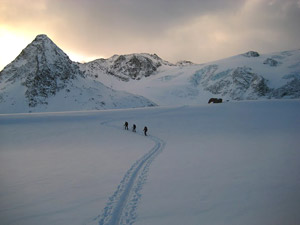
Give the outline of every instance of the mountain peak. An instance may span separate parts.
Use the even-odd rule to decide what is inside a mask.
[[[47,35],[43,34],[40,34],[35,37],[35,39],[23,50],[26,50],[28,48],[32,48],[34,46],[35,49],[37,45],[38,46],[40,46],[36,49],[42,50],[46,50],[57,49],[54,51],[59,51],[65,55],[66,55],[49,37]]]
[[[61,64],[62,61],[66,64],[70,64],[72,63],[68,56],[45,34],[38,34],[35,38],[30,44],[28,44],[26,48],[22,50],[22,52],[17,56],[15,60],[5,67],[4,70],[12,70],[16,72],[18,69],[22,68],[26,65],[30,64],[31,65],[38,70],[44,67],[50,68],[49,66],[55,67],[57,64]],[[26,70],[31,70],[32,68],[26,67],[25,66]],[[20,75],[24,74],[24,70]]]
[[[0,79],[5,80],[10,83],[14,83],[20,81],[26,89],[25,95],[30,107],[34,107],[38,104],[47,104],[46,99],[50,96],[52,96],[65,87],[69,80],[77,78],[77,75],[82,76],[82,74],[79,70],[78,66],[69,59],[69,58],[47,35],[41,34],[36,37],[19,55],[15,60],[5,67],[3,71],[0,72]]]
[[[51,39],[45,34],[40,34],[36,36],[35,40],[42,40]]]
[[[57,47],[56,44],[46,35],[44,34],[40,34],[36,36],[35,39],[26,47],[33,45],[42,45],[46,47],[45,44],[48,43],[48,44],[52,45],[53,48],[54,46]]]

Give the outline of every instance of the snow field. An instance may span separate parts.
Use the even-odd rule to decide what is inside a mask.
[[[153,142],[144,138],[137,138],[131,133],[124,134],[123,130],[103,126],[99,124],[107,112],[90,116],[90,113],[69,114],[41,114],[18,116],[1,117],[1,144],[0,159],[1,195],[0,224],[82,224],[94,217],[104,208],[109,196],[114,192],[125,172],[135,161],[153,147]],[[135,145],[144,147],[135,149]],[[120,129],[124,121],[120,121]]]
[[[299,160],[300,100],[260,101],[236,102],[212,105],[172,107],[161,107],[138,109],[82,112],[0,115],[0,224],[100,224],[137,224],[141,225],[156,224],[259,224],[300,224],[300,217],[298,211],[300,207],[300,164]],[[137,126],[137,133],[123,130],[123,124],[126,119],[131,127],[134,122]],[[149,129],[149,137],[143,137],[142,130],[145,124]],[[152,152],[160,153],[153,157]],[[163,148],[157,146],[160,142]]]
[[[160,136],[167,144],[163,152],[152,165],[151,171],[138,211],[139,219],[136,223],[145,225],[152,224],[253,224],[298,224],[300,220],[298,212],[299,204],[300,177],[299,146],[299,101],[283,102],[274,101],[269,102],[248,102],[196,107],[188,107],[179,109],[173,113],[169,113],[168,118],[161,125]]]

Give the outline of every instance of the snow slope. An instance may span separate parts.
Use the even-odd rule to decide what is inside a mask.
[[[58,91],[55,95],[51,95],[47,97],[38,97],[38,99],[44,101],[44,102],[33,107],[30,106],[26,97],[27,88],[23,85],[21,80],[11,83],[3,83],[4,89],[2,93],[4,97],[1,103],[0,113],[13,113],[36,112],[49,112],[74,111],[108,109],[121,108],[135,108],[149,106],[155,106],[156,104],[142,96],[134,95],[124,91],[117,91],[87,77],[86,78],[79,76],[65,83],[63,90]]]
[[[300,98],[300,50],[294,50],[268,54],[260,54],[256,52],[250,52],[213,62],[199,65],[190,63],[178,64],[162,63],[152,75],[147,77],[142,77],[138,80],[132,80],[128,79],[127,82],[106,72],[108,65],[100,64],[104,67],[100,70],[97,61],[81,65],[80,69],[93,78],[114,89],[119,90],[124,90],[131,93],[141,95],[151,100],[160,105],[170,106],[175,105],[207,103],[209,98],[214,97],[219,97],[225,100],[246,100],[269,99],[275,99],[288,98],[286,99]]]
[[[46,224],[137,224],[141,225],[154,224],[262,224],[299,224],[300,190],[299,136],[300,132],[300,100],[276,101],[266,101],[233,102],[224,104],[199,106],[164,107],[82,112],[15,114],[0,115],[0,224]],[[123,130],[124,120],[137,125],[137,133]],[[150,136],[144,138],[142,131],[144,125],[148,126]]]

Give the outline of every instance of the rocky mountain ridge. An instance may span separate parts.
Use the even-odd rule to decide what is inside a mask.
[[[4,68],[0,73],[0,104],[3,112],[24,112],[35,111],[60,110],[50,104],[54,105],[61,101],[60,107],[66,110],[77,110],[137,107],[153,106],[155,104],[141,96],[136,96],[128,93],[116,91],[109,88],[98,81],[89,78],[80,70],[78,64],[70,60],[68,56],[51,40],[45,35],[38,35],[19,55],[16,59]]]
[[[174,64],[169,63],[160,65],[151,76],[141,76],[138,81],[130,79],[120,79],[102,70],[84,70],[85,73],[117,90],[125,90],[133,93],[142,95],[161,105],[188,104],[206,103],[210,97],[215,97],[222,98],[226,100],[244,100],[294,98],[300,98],[300,50],[273,53],[271,54],[263,54],[253,51],[248,52],[228,58],[209,63],[197,65],[190,62],[185,62]],[[135,88],[131,89],[134,82]],[[113,77],[108,80],[107,77]]]
[[[163,65],[168,66],[175,66],[175,65],[164,60],[159,57],[155,54],[142,53],[138,54],[119,55],[115,55],[110,58],[106,59],[98,59],[91,62],[86,63],[82,64],[79,64],[81,70],[90,76],[97,78],[99,75],[99,73],[103,73],[111,75],[123,81],[138,80],[142,79],[144,77],[149,77],[150,75],[154,75],[157,71],[159,67]]]
[[[261,54],[255,51],[251,51],[225,59],[205,64],[195,64],[189,61],[181,61],[175,64],[165,61],[155,54],[146,53],[122,55],[115,55],[107,59],[98,59],[84,64],[71,61],[68,56],[45,35],[38,35],[21,53],[17,58],[0,72],[0,104],[2,113],[37,111],[87,110],[98,109],[143,107],[157,105],[192,104],[206,103],[209,97],[218,97],[227,100],[248,100],[263,99],[300,98],[300,50],[288,51],[269,54]]]

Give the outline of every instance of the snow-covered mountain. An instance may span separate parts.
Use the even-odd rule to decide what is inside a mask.
[[[141,95],[155,102],[160,105],[189,104],[207,103],[209,97],[219,97],[225,100],[250,100],[261,99],[300,98],[300,50],[293,51],[287,51],[270,54],[261,54],[255,51],[251,51],[235,56],[214,62],[198,65],[188,62],[183,62],[175,64],[167,63],[162,63],[151,76],[139,76],[139,80],[125,79],[131,82],[124,82],[124,79],[119,79],[115,76],[111,76],[105,70],[97,69],[97,61],[92,62],[96,65],[88,64],[80,65],[80,69],[90,76],[117,90],[124,90],[132,93]]]
[[[295,51],[288,51],[270,54],[260,54],[253,51],[226,59],[218,61],[209,65],[206,65],[202,68],[192,77],[196,83],[200,83],[205,89],[212,93],[229,99],[240,100],[249,99],[253,100],[261,98],[300,98],[300,50]]]
[[[97,78],[103,74],[103,73],[111,75],[123,81],[138,80],[144,77],[148,77],[156,73],[159,67],[163,65],[172,66],[174,65],[162,59],[155,54],[142,53],[140,54],[115,55],[110,58],[106,59],[99,59],[83,64],[79,65],[82,71],[91,76]]]
[[[0,73],[0,113],[24,112],[51,111],[85,110],[115,108],[126,108],[152,106],[156,104],[140,96],[133,95],[125,92],[116,91],[107,87],[98,81],[85,76],[76,63],[71,61],[68,56],[45,35],[38,35],[20,54],[15,60],[4,68]]]
[[[57,111],[140,107],[158,105],[204,104],[212,97],[224,98],[222,100],[243,100],[293,98],[300,98],[300,50],[287,51],[270,54],[262,54],[252,51],[228,58],[205,64],[195,64],[189,61],[181,61],[175,64],[165,61],[155,54],[149,54],[145,53],[124,55],[115,55],[107,59],[99,59],[86,63],[72,62],[66,54],[59,48],[45,35],[38,35],[34,41],[25,48],[17,58],[0,72],[0,112]]]

